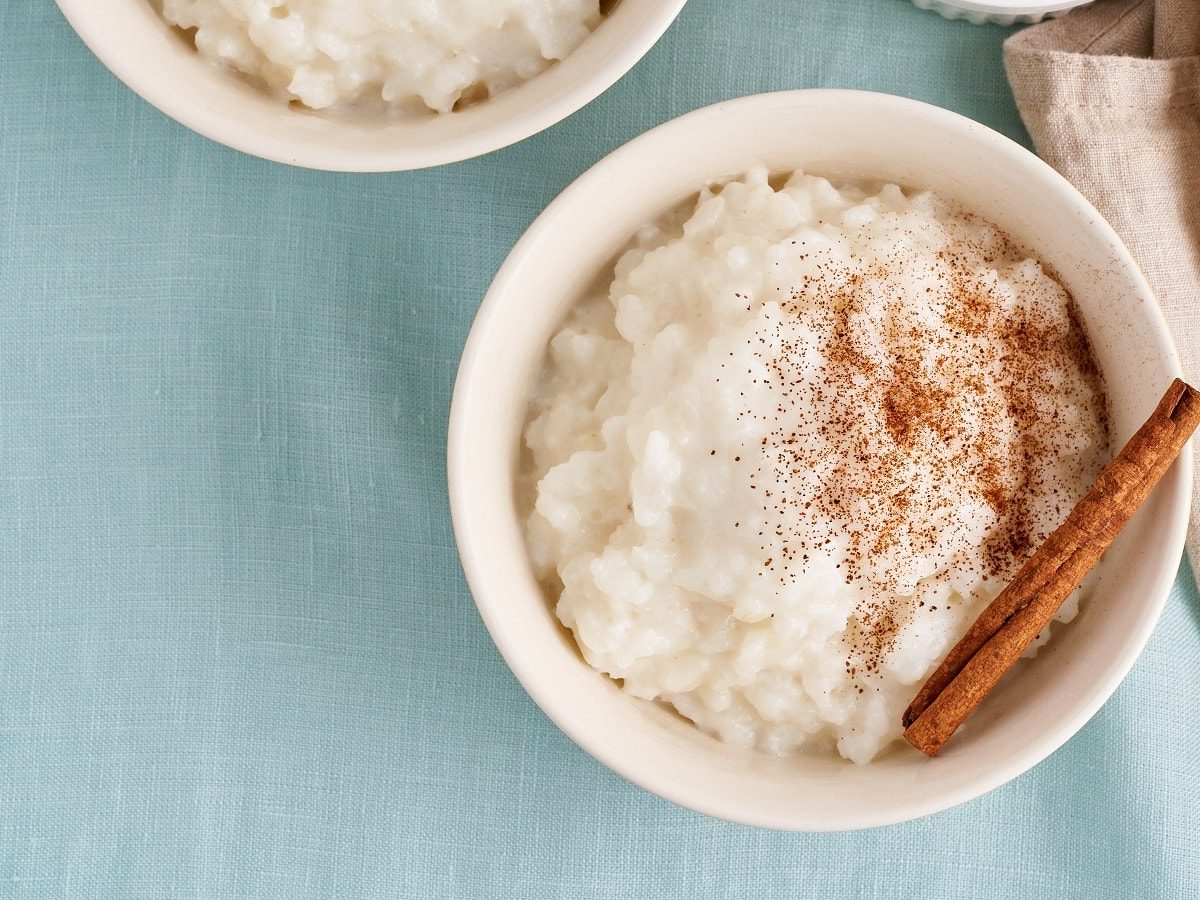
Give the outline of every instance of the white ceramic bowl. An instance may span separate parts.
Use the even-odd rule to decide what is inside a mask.
[[[933,10],[950,19],[964,19],[975,24],[998,24],[1007,26],[1019,23],[1035,23],[1045,18],[1061,14],[1072,8],[1087,4],[1093,0],[912,0],[918,7]]]
[[[452,114],[403,119],[319,113],[286,105],[226,70],[207,62],[159,16],[148,0],[56,0],[71,25],[102,62],[129,87],[170,117],[215,141],[256,156],[303,167],[341,171],[400,171],[439,165],[484,154],[529,137],[574,113],[617,81],[652,47],[683,7],[685,0],[621,0],[591,36],[566,58],[533,79],[486,102]]]
[[[1180,366],[1152,291],[1113,231],[1088,202],[1050,167],[1009,139],[954,113],[906,99],[872,93],[814,90],[752,96],[699,110],[648,132],[603,159],[564,191],[531,226],[503,264],[479,310],[461,362],[450,419],[448,471],[452,514],[463,567],[484,622],[509,665],[536,702],[580,746],[627,779],[678,804],[718,817],[760,826],[797,830],[837,830],[888,824],[943,810],[997,787],[1036,764],[1065,742],[1099,709],[1131,667],[1158,619],[1181,558],[1192,470],[1186,451],[1110,551],[1094,594],[1080,615],[1033,661],[1019,665],[935,760],[902,745],[865,767],[822,756],[779,758],[723,745],[661,705],[634,699],[586,665],[533,579],[512,488],[528,394],[543,362],[547,341],[568,309],[611,262],[633,232],[710,181],[724,180],[761,161],[777,171],[799,168],[829,176],[880,178],[937,190],[998,223],[1052,266],[1077,298],[1110,392],[1115,438],[1123,442],[1148,415]]]

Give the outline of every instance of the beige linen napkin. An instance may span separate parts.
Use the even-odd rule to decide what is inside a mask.
[[[1186,378],[1195,385],[1200,374],[1200,0],[1101,0],[1094,4],[1019,32],[1004,43],[1005,64],[1018,106],[1039,154],[1087,196],[1119,233],[1143,269],[1162,306],[1180,352]],[[1200,494],[1193,494],[1188,549],[1194,568],[1200,572]]]

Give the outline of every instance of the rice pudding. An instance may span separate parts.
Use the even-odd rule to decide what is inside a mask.
[[[249,77],[283,99],[297,101],[314,109],[357,105],[386,108],[406,113],[451,111],[459,104],[491,96],[533,77],[574,50],[601,21],[600,0],[463,0],[431,2],[424,0],[161,0],[161,14],[169,23],[192,33],[199,54]]]
[[[521,482],[531,560],[588,662],[638,697],[663,701],[721,740],[778,754],[827,750],[865,764],[901,734],[901,714],[918,685],[1084,492],[1109,455],[1104,388],[1071,296],[1036,260],[995,226],[930,193],[906,193],[894,185],[834,184],[799,172],[780,184],[758,169],[700,197],[641,231],[618,261],[610,285],[582,299],[550,343],[547,364],[531,401]],[[1078,591],[1057,616],[1072,619],[1081,597]]]

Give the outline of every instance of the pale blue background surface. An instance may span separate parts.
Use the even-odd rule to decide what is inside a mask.
[[[540,208],[587,165],[647,127],[711,101],[758,90],[803,86],[868,87],[937,102],[1025,140],[1001,72],[1001,30],[949,23],[898,0],[696,0],[638,69],[592,106],[538,137],[484,159],[417,174],[350,176],[294,170],[237,154],[186,131],[125,90],[80,44],[49,0],[0,1],[0,897],[936,897],[1192,897],[1200,885],[1200,700],[1200,602],[1185,568],[1149,648],[1117,695],[1073,741],[1039,768],[979,801],[916,823],[850,835],[787,835],[728,825],[674,807],[624,782],[577,749],[535,708],[500,660],[474,610],[455,557],[444,489],[444,429],[457,359],[478,301],[507,250]]]

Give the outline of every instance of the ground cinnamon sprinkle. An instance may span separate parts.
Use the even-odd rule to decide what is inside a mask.
[[[1064,291],[1056,282],[1031,282],[1019,307],[981,263],[1028,258],[995,229],[978,229],[979,241],[947,242],[927,280],[928,309],[938,311],[938,328],[904,315],[879,320],[880,298],[911,284],[913,268],[900,249],[892,259],[867,267],[826,264],[780,301],[781,318],[754,355],[766,368],[779,401],[772,411],[749,406],[741,413],[774,426],[763,440],[761,464],[750,476],[770,521],[777,523],[763,544],[764,567],[803,571],[811,555],[831,544],[802,524],[815,515],[841,524],[848,544],[841,575],[870,589],[852,624],[847,672],[870,673],[883,664],[898,628],[921,601],[915,593],[896,590],[896,569],[917,568],[922,558],[935,553],[947,530],[959,527],[964,494],[997,519],[983,543],[984,578],[1002,583],[1048,535],[1047,523],[1059,522],[1077,499],[1042,481],[1045,462],[1071,453],[1078,433],[1057,426],[1055,405],[1065,372],[1085,386],[1103,431],[1101,451],[1108,446],[1108,425],[1102,381],[1072,300],[1066,325],[1061,316]],[[814,378],[807,343],[794,338],[793,318],[800,317],[822,338],[823,367]],[[811,434],[794,424],[807,405],[833,403],[837,411]],[[932,480],[923,484],[913,463],[933,466]],[[826,473],[815,491],[811,486],[814,470]],[[958,213],[963,224],[977,223],[968,213]]]
[[[1059,612],[1060,607],[1099,560],[1174,461],[1200,424],[1200,391],[1175,378],[1162,397],[1154,411],[1092,483],[1087,492],[1062,523],[1026,561],[1006,588],[983,610],[918,691],[901,718],[906,741],[931,757],[937,753]]]

